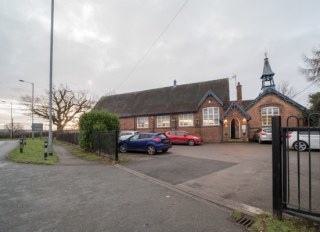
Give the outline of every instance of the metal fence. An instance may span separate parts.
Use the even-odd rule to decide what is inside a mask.
[[[319,150],[320,146],[320,128],[318,123],[312,123],[320,120],[311,120],[311,116],[316,116],[320,117],[320,114],[312,115],[308,117],[306,121],[307,126],[300,127],[306,123],[301,123],[301,118],[291,117],[287,118],[287,125],[289,125],[289,120],[296,120],[297,127],[281,127],[281,116],[276,116],[272,118],[272,130],[273,142],[272,146],[273,178],[273,210],[275,215],[281,218],[283,212],[307,216],[311,216],[320,219],[320,154]]]
[[[118,154],[118,132],[114,131],[109,131],[111,132],[96,132],[92,134],[92,147],[91,151],[93,152],[97,152],[99,155],[108,157],[109,158],[117,161],[119,159]],[[79,139],[80,141],[80,132],[67,132],[65,133],[61,133],[57,134],[57,139],[65,141],[74,144],[78,145],[80,144]]]
[[[116,131],[111,131],[109,132],[97,132],[93,133],[92,138],[92,151],[94,152],[98,152],[100,156],[101,155],[117,161],[119,159],[118,154],[118,132]]]
[[[80,132],[68,132],[64,133],[58,133],[57,135],[57,139],[61,140],[74,144],[79,145]]]

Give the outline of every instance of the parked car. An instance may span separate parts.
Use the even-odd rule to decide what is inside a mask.
[[[308,148],[313,149],[320,149],[320,136],[319,131],[310,131],[310,142],[309,139],[309,132],[307,131],[300,131],[299,134],[299,141],[298,138],[298,133],[297,131],[293,131],[287,135],[289,147],[291,147],[298,151],[298,150],[303,151],[307,150]]]
[[[132,136],[139,133],[138,131],[121,131],[119,135],[119,141],[121,141],[131,137]]]
[[[164,134],[170,139],[171,143],[176,144],[187,144],[191,146],[195,145],[196,144],[202,144],[202,138],[199,136],[194,135],[187,133],[189,132],[181,131],[168,131]]]
[[[263,143],[264,142],[272,142],[272,131],[270,127],[264,127],[257,129],[254,134],[253,140],[257,142],[259,142],[259,144]]]
[[[171,143],[167,136],[161,133],[139,133],[131,137],[119,142],[119,148],[120,152],[124,153],[128,151],[147,151],[149,155],[153,155],[155,154],[159,151],[166,152],[172,147]]]

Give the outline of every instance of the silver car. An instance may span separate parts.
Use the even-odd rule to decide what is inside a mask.
[[[320,136],[319,131],[310,131],[310,142],[309,139],[309,132],[307,131],[300,131],[299,136],[299,141],[297,135],[298,135],[297,131],[293,131],[287,135],[289,147],[291,147],[295,149],[296,150],[304,151],[308,149],[308,148],[313,149],[320,149]]]
[[[264,128],[259,128],[259,129],[255,131],[254,135],[253,140],[259,142],[260,144],[264,142],[272,142],[272,131],[270,127],[262,127]]]
[[[127,139],[134,135],[140,133],[137,131],[121,131],[119,135],[119,142]]]

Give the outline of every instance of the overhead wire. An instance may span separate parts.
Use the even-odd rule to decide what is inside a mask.
[[[165,33],[170,26],[175,20],[185,7],[190,0],[186,0],[181,6],[174,16],[173,16],[169,22],[160,33],[152,43],[139,60],[138,60],[130,71],[123,79],[120,83],[115,89],[116,90],[123,85],[124,82],[136,71],[138,67],[150,53],[152,49],[160,39]]]
[[[313,82],[304,89],[293,96],[295,97],[300,94],[307,90],[308,89],[315,84],[319,82],[315,81],[316,82]],[[297,101],[301,100],[302,97],[301,96],[298,100],[297,98]]]

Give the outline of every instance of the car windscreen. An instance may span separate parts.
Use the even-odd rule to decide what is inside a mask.
[[[127,135],[131,135],[133,134],[128,132],[124,132],[119,134],[122,136]]]
[[[264,128],[263,130],[268,133],[272,133],[272,132],[271,128]]]
[[[167,137],[163,134],[158,134],[157,136],[161,138],[162,139],[167,139]]]

